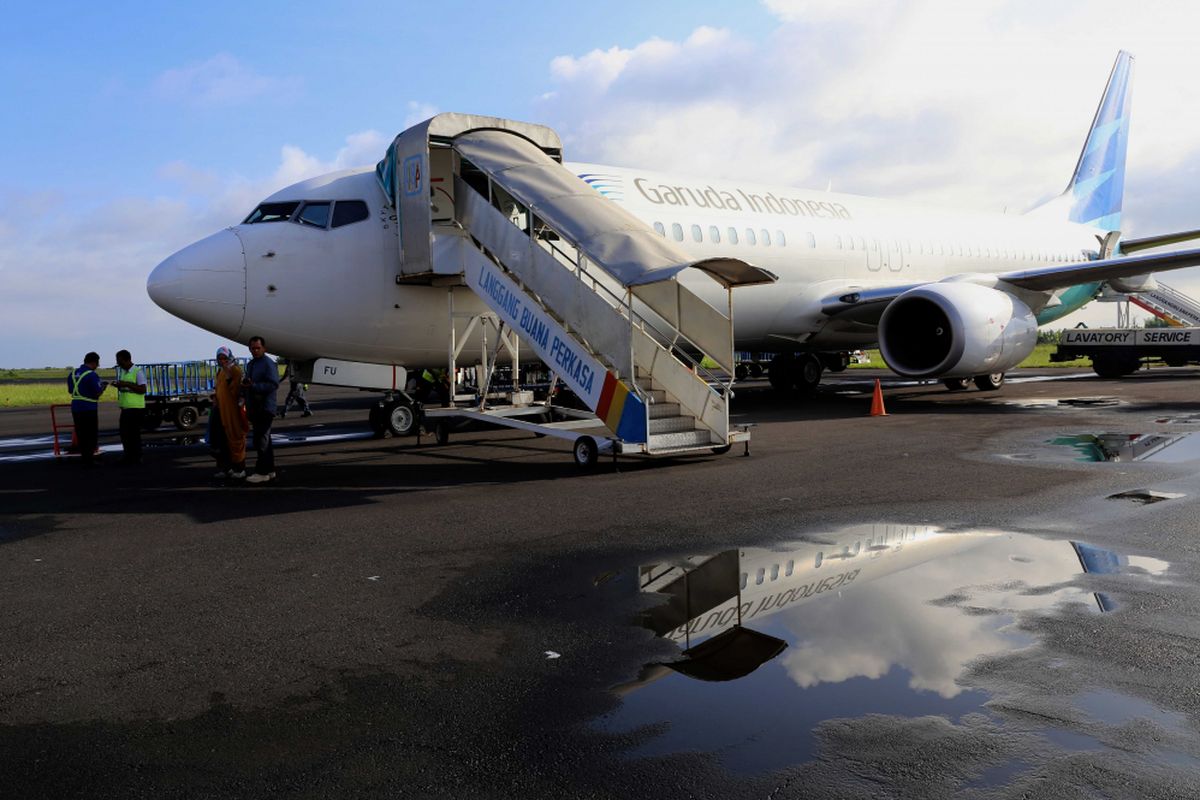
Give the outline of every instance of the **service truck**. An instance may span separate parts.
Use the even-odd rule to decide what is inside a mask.
[[[1200,327],[1167,327],[1163,328],[1114,328],[1092,329],[1079,328],[1063,331],[1057,350],[1050,357],[1051,362],[1061,362],[1090,357],[1095,374],[1107,378],[1118,377],[1135,372],[1148,360],[1160,360],[1169,366],[1182,366],[1192,363],[1200,363]]]

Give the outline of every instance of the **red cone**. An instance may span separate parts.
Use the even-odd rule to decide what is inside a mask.
[[[880,380],[876,378],[870,413],[871,416],[884,416],[888,415],[885,409],[881,388]]]

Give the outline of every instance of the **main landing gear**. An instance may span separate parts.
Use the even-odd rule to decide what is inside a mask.
[[[981,391],[994,391],[1001,388],[1005,379],[1005,373],[1000,372],[970,377],[943,379],[942,383],[951,391],[960,391],[968,389],[972,383]]]
[[[768,378],[773,388],[779,391],[795,389],[806,394],[815,392],[821,380],[825,365],[820,356],[814,353],[778,354],[772,359],[768,372]]]
[[[388,396],[378,402],[371,407],[369,415],[369,424],[376,438],[382,438],[389,434],[395,437],[405,437],[416,433],[420,417],[420,404],[405,396]]]

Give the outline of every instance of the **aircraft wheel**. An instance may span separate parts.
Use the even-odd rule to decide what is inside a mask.
[[[1004,382],[1005,376],[1004,372],[975,376],[974,381],[977,388],[984,391],[992,391],[1000,389]]]
[[[821,380],[823,365],[819,357],[814,354],[805,354],[799,359],[795,373],[796,385],[799,390],[806,393],[815,392]]]
[[[844,351],[835,353],[826,353],[821,357],[821,361],[825,368],[832,372],[837,373],[844,372],[848,367],[849,363],[849,353]]]
[[[590,469],[596,465],[598,458],[598,447],[596,442],[591,436],[582,436],[575,440],[573,448],[573,457],[577,466],[584,469]]]
[[[417,428],[417,414],[411,405],[402,401],[396,401],[385,408],[387,427],[395,437],[399,437],[413,435]]]
[[[1092,364],[1094,372],[1101,378],[1115,378],[1120,377],[1127,372],[1123,360],[1112,356],[1105,356],[1101,355],[1092,357]]]
[[[199,418],[199,413],[195,406],[185,405],[178,408],[174,415],[174,424],[177,429],[185,431],[194,428],[198,422]]]
[[[962,391],[968,389],[972,382],[972,378],[950,378],[942,380],[942,382],[947,389],[951,391]]]
[[[769,381],[773,389],[781,392],[789,390],[795,384],[795,362],[792,354],[779,354],[772,359],[768,372]]]

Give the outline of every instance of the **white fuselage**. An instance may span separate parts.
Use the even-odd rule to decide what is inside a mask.
[[[1037,216],[988,215],[926,208],[869,198],[728,181],[708,181],[588,164],[566,166],[694,257],[733,256],[778,274],[777,284],[741,288],[734,292],[736,349],[767,352],[809,347],[828,350],[860,347],[874,342],[873,329],[833,324],[821,312],[822,300],[856,287],[928,282],[963,273],[995,273],[1084,259],[1098,248],[1093,229]],[[147,288],[155,302],[174,315],[234,341],[264,335],[271,351],[297,359],[321,357],[413,367],[445,364],[449,345],[451,293],[456,312],[484,312],[484,305],[468,288],[397,284],[397,220],[370,168],[331,174],[286,187],[263,203],[361,201],[368,209],[365,218],[339,226],[317,227],[290,221],[243,223],[217,233],[167,258],[151,274]],[[723,288],[694,269],[680,279],[719,309],[726,306]]]

